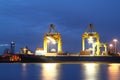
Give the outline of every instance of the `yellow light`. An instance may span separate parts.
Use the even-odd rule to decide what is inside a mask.
[[[60,73],[58,69],[57,69],[59,66],[59,64],[53,63],[44,63],[46,64],[41,64],[42,66],[42,74],[41,72],[42,76],[42,80],[57,80],[58,76],[59,78],[59,73]]]
[[[88,39],[88,43],[93,43],[93,37],[90,36]]]
[[[51,42],[54,44],[56,44],[56,41]]]
[[[87,63],[83,64],[84,71],[84,75],[86,75],[85,79],[83,80],[97,80],[98,79],[97,75],[98,77],[99,65],[100,64],[92,63]]]
[[[49,41],[49,42],[52,41],[53,44],[56,44],[56,41],[52,38],[51,37],[47,37],[48,40],[47,41]],[[50,40],[50,41],[49,40]]]
[[[48,41],[47,39],[47,43],[50,43],[49,39]]]
[[[53,38],[49,37],[46,38],[49,39],[51,41],[55,41]]]
[[[109,63],[108,72],[108,80],[119,80],[119,76],[120,70],[119,71],[120,67],[120,64],[114,63],[110,64]]]
[[[25,53],[27,49],[25,48],[23,48],[23,50]]]

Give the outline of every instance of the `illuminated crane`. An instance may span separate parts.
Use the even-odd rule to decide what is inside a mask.
[[[93,45],[87,49],[90,50],[92,53],[92,55],[101,55],[100,52],[100,47],[104,47],[105,53],[107,56],[107,47],[105,43],[100,43],[100,38],[99,34],[95,31],[94,30],[93,26],[94,25],[90,24],[88,30],[85,32],[84,33],[82,36],[82,50],[85,51],[86,49],[86,44],[85,39],[88,39],[88,44],[89,44]]]
[[[50,24],[49,32],[44,34],[44,52],[45,50],[48,54],[50,51],[61,53],[59,52],[62,52],[62,40],[61,35],[58,31],[57,33],[54,26],[54,24]],[[55,45],[53,44],[57,44],[57,50],[55,49],[51,49],[49,52],[48,48],[49,50],[49,46]],[[52,45],[49,45],[50,42]]]

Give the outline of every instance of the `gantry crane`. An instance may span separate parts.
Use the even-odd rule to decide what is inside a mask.
[[[62,41],[61,34],[58,32],[56,32],[54,24],[50,24],[50,27],[48,33],[45,33],[44,36],[44,52],[45,50],[48,54],[49,53],[48,48],[48,46],[51,46],[47,44],[50,42],[52,42],[52,44],[57,44],[57,51],[58,53],[62,52]]]
[[[99,34],[95,31],[94,30],[93,26],[94,25],[90,24],[87,31],[86,30],[82,36],[82,50],[85,51],[86,49],[86,48],[85,44],[86,46],[85,39],[88,39],[88,43],[91,43],[92,45],[92,47],[88,49],[88,50],[92,51],[92,55],[101,55],[100,52],[100,47],[104,47],[104,51],[106,56],[107,54],[107,45],[104,43],[100,43],[100,38]]]

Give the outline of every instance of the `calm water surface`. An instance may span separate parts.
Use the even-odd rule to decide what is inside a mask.
[[[99,63],[83,63],[71,64],[67,64],[51,63],[41,63],[33,64],[35,63],[31,64],[33,63],[25,64],[26,63],[20,64],[11,64],[5,63],[7,64],[0,64],[0,80],[120,80],[120,64],[104,63],[105,64]]]

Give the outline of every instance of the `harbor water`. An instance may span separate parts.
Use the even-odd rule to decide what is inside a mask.
[[[0,66],[0,80],[120,80],[120,64],[118,63],[86,63],[88,62],[82,63],[76,63],[73,62],[69,63],[26,63],[28,64],[24,63],[1,63]]]

